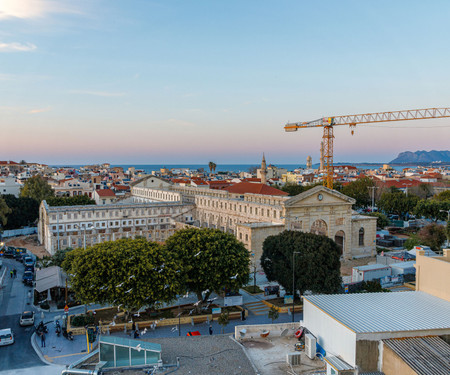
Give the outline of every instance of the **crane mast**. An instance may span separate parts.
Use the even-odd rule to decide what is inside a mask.
[[[431,119],[442,118],[446,118],[450,117],[450,108],[428,108],[424,109],[418,109],[398,111],[380,112],[363,114],[351,115],[328,117],[324,117],[316,120],[305,122],[287,123],[284,128],[286,132],[293,132],[302,128],[323,127],[323,140],[326,178],[322,181],[324,185],[331,189],[333,188],[333,177],[334,173],[333,162],[333,143],[334,137],[333,130],[334,126],[347,125],[352,129],[351,132],[354,132],[353,128],[358,124],[364,124],[386,122]]]

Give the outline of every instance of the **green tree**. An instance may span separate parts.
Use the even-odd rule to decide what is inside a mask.
[[[418,236],[420,240],[421,244],[428,246],[434,251],[440,251],[441,247],[444,243],[446,239],[446,230],[444,226],[436,224],[435,222],[424,227],[419,231]]]
[[[420,245],[421,243],[420,239],[417,234],[412,234],[405,242],[404,247],[408,250],[410,250],[416,246]]]
[[[397,214],[401,218],[405,218],[406,213],[411,213],[414,211],[415,207],[420,199],[415,196],[407,196],[402,192],[398,190],[393,190],[382,193],[381,197],[377,204],[379,208],[388,213]]]
[[[85,195],[76,195],[78,196],[68,197],[51,197],[47,199],[47,202],[49,206],[66,206],[87,205],[95,205],[96,203],[94,200],[89,197]]]
[[[447,211],[450,210],[450,200],[447,201],[443,200],[443,201],[432,199],[422,200],[418,202],[414,210],[414,213],[419,216],[431,219],[435,221],[440,220],[447,220],[448,214],[447,216]]]
[[[433,199],[439,201],[450,201],[450,190],[445,190],[434,196]]]
[[[370,216],[377,217],[377,227],[382,229],[389,225],[389,220],[385,214],[378,212],[374,212],[372,213],[367,214],[364,216]]]
[[[366,177],[364,178],[358,179],[342,187],[342,193],[356,200],[355,207],[358,208],[362,208],[370,206],[372,201],[371,198],[371,192],[369,188],[376,186],[371,178]]]
[[[32,198],[16,197],[13,195],[9,194],[2,197],[10,209],[7,219],[7,224],[5,225],[5,229],[17,229],[26,226],[33,225],[37,220],[39,216],[39,204],[36,200]]]
[[[208,164],[208,166],[210,170],[211,173],[214,173],[216,169],[216,164],[214,162],[210,161]]]
[[[173,301],[180,291],[181,263],[161,245],[141,239],[121,239],[121,240],[106,242],[85,249],[76,249],[67,253],[62,267],[68,272],[72,289],[80,300],[85,303],[99,303],[104,304],[123,305],[127,311],[135,310],[145,306],[159,307],[162,303]]]
[[[242,243],[237,240],[234,235],[226,233],[216,229],[208,229],[186,228],[178,231],[166,240],[165,246],[169,252],[173,254],[183,266],[182,272],[186,290],[197,294],[198,300],[206,301],[212,292],[220,293],[225,289],[238,290],[249,281],[249,253]]]
[[[325,236],[318,235],[296,231],[285,231],[277,235],[267,237],[263,244],[263,253],[261,259],[261,264],[266,275],[269,281],[276,281],[287,291],[292,293],[293,275],[293,270],[295,267],[295,289],[300,291],[302,295],[306,290],[310,290],[315,293],[335,293],[340,289],[342,280],[340,274],[340,250],[337,244],[332,240]],[[293,252],[298,252],[294,257],[294,264],[293,261]]]
[[[408,190],[408,193],[416,196],[420,198],[421,199],[427,199],[433,196],[434,192],[433,188],[432,186],[428,184],[423,183],[419,185],[412,187]]]
[[[277,320],[279,317],[279,313],[278,309],[274,306],[271,306],[271,307],[268,312],[268,318],[271,319],[272,323],[273,324],[275,320]]]
[[[221,327],[222,335],[224,332],[225,327],[229,324],[229,315],[228,311],[224,311],[219,315],[218,320],[218,322]]]
[[[20,195],[22,197],[32,198],[39,202],[39,203],[43,200],[47,199],[54,196],[54,191],[48,183],[43,177],[37,175],[28,179],[24,184],[21,190]]]
[[[68,253],[73,250],[72,248],[68,247],[69,248],[57,250],[55,254],[52,256],[44,256],[39,262],[43,268],[54,266],[62,267],[62,265]]]
[[[10,214],[11,210],[1,195],[0,197],[0,222],[4,227],[7,223],[8,219],[8,215]]]
[[[289,182],[282,186],[281,190],[288,193],[290,197],[291,196],[294,196],[299,194],[305,191],[305,187],[301,185],[296,184],[296,183]]]

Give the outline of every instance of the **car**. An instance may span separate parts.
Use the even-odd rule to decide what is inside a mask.
[[[22,280],[24,284],[29,285],[30,281],[32,283],[34,279],[34,273],[30,271],[25,271],[23,275]]]
[[[19,322],[20,327],[21,326],[25,326],[34,325],[35,320],[35,316],[34,312],[30,311],[25,311],[21,314]]]
[[[27,268],[27,266],[33,266],[34,268],[34,263],[35,263],[32,257],[29,256],[24,258],[24,264]]]
[[[14,343],[14,335],[11,329],[9,328],[5,329],[1,329],[0,332],[0,346],[10,345]]]

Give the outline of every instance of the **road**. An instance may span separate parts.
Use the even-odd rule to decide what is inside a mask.
[[[48,366],[43,363],[35,352],[31,344],[31,336],[35,327],[19,327],[19,316],[23,310],[32,309],[31,298],[28,297],[28,292],[31,288],[23,286],[22,279],[24,268],[22,264],[12,259],[7,259],[3,258],[3,266],[0,272],[0,276],[6,266],[7,270],[0,292],[0,329],[7,328],[11,328],[15,335],[15,344],[7,346],[0,346],[0,373],[9,370],[14,370],[34,367]],[[13,279],[10,277],[9,272],[12,268],[17,268],[17,278]]]

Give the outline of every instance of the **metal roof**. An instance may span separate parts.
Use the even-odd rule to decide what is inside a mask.
[[[329,315],[348,328],[357,333],[381,332],[412,331],[440,329],[450,329],[450,302],[419,291],[407,291],[394,293],[385,292],[379,293],[365,293],[303,296],[304,300],[309,302]]]
[[[450,374],[450,345],[448,344],[442,339],[438,337],[416,337],[418,338],[395,339],[383,340],[384,344],[391,349],[410,367],[419,375],[446,375]]]
[[[148,350],[157,352],[161,352],[161,345],[153,343],[143,340],[136,340],[115,336],[101,336],[99,341],[102,343],[112,344],[126,347],[130,347],[134,349],[141,350]]]
[[[389,266],[388,265],[378,264],[371,264],[373,265],[368,265],[352,267],[355,269],[359,271],[367,271],[383,269],[389,268]]]
[[[340,371],[350,370],[354,370],[354,367],[350,365],[342,359],[338,357],[331,355],[332,356],[328,356],[324,357],[324,360],[332,366],[335,370]]]
[[[36,284],[35,288],[38,293],[40,293],[46,290],[56,287],[61,288],[65,288],[65,284],[67,277],[64,271],[60,267],[56,266],[52,266],[50,267],[41,269],[36,271]]]

